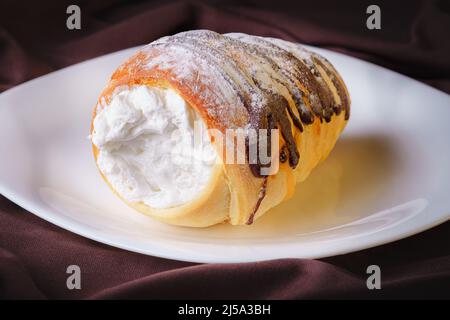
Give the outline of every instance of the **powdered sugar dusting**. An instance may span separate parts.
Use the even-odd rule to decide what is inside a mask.
[[[278,39],[253,36],[240,33],[234,33],[222,35],[208,30],[195,30],[177,34],[159,39],[144,47],[141,51],[147,58],[145,67],[151,74],[161,72],[163,77],[180,89],[185,90],[185,95],[196,100],[199,111],[211,119],[214,126],[225,128],[240,128],[267,129],[271,126],[282,128],[283,137],[288,145],[290,156],[290,162],[294,167],[298,160],[293,134],[296,128],[302,131],[304,125],[309,125],[317,118],[330,121],[333,114],[338,113],[341,107],[335,105],[330,89],[324,81],[316,65],[316,59],[320,60],[329,72],[330,68],[325,60],[299,45]]]

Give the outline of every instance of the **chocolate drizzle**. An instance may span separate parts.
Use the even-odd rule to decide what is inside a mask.
[[[332,66],[325,58],[321,57],[314,57],[314,61],[319,65],[320,65],[327,75],[331,80],[333,84],[336,89],[341,101],[340,105],[334,104],[333,106],[333,110],[336,115],[339,115],[343,110],[345,113],[345,120],[348,120],[350,115],[350,105],[347,94],[344,91],[342,84],[336,78],[337,72]]]
[[[279,129],[285,143],[281,149],[279,155],[281,163],[288,162],[293,170],[298,165],[300,156],[294,136],[295,128],[301,132],[317,118],[321,121],[331,122],[332,116],[345,112],[345,119],[349,118],[349,101],[344,87],[330,63],[323,58],[295,44],[280,40],[239,34],[230,34],[222,35],[208,30],[199,30],[186,32],[163,38],[150,44],[149,47],[162,47],[168,52],[172,50],[183,50],[202,63],[206,64],[230,86],[246,110],[248,127],[260,134],[260,129],[267,129],[267,151],[270,153],[271,129]],[[254,176],[264,178],[256,205],[246,224],[251,224],[256,213],[266,193],[268,176],[261,177],[262,166],[258,156],[257,163],[248,164]],[[341,104],[336,104],[332,91],[321,75],[319,66],[331,80],[341,100]],[[247,158],[249,154],[249,140],[247,136]],[[259,155],[259,135],[257,149]]]
[[[281,149],[280,152],[280,158],[279,158],[281,163],[285,163],[287,160],[287,148],[285,144]]]
[[[266,194],[267,188],[268,175],[262,178],[264,179],[263,180],[262,185],[259,192],[258,197],[258,199],[255,206],[246,223],[247,225],[251,225],[253,223],[254,219],[255,216]]]

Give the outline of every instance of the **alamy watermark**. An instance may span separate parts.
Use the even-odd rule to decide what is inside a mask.
[[[371,265],[367,267],[366,272],[366,273],[370,275],[366,280],[366,284],[368,289],[371,290],[377,289],[377,290],[381,289],[381,268],[377,265]]]
[[[381,30],[381,8],[377,5],[373,4],[366,7],[366,14],[370,15],[366,18],[366,27],[370,30]],[[72,30],[81,30],[81,8],[77,5],[69,5],[66,9],[66,13],[68,16],[66,21],[66,25],[67,29]]]
[[[69,5],[66,10],[66,12],[69,16],[67,17],[66,24],[67,29],[72,30],[80,30],[81,28],[81,10],[79,6],[77,5]]]
[[[69,265],[66,270],[66,274],[71,274],[67,277],[66,284],[66,285],[69,290],[73,290],[75,289],[80,290],[81,288],[81,270],[79,266],[77,265]]]
[[[171,161],[175,164],[181,164],[192,163],[201,161],[210,164],[218,163],[231,164],[253,164],[260,166],[260,174],[265,176],[276,174],[279,168],[279,145],[280,135],[278,129],[263,129],[243,128],[227,129],[223,131],[216,129],[204,129],[204,124],[200,121],[194,121],[194,128],[193,133],[182,130],[175,130],[170,137],[174,145],[179,146],[171,149]]]
[[[366,27],[370,30],[380,30],[381,28],[381,10],[379,6],[377,5],[371,5],[367,7],[366,12],[369,15],[366,21]]]

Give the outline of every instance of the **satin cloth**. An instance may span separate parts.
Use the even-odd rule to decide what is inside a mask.
[[[450,42],[447,37],[450,26],[450,3],[446,1],[376,1],[381,8],[382,30],[367,30],[366,25],[368,1],[325,2],[313,1],[243,1],[135,1],[110,0],[82,1],[44,1],[2,0],[0,4],[0,92],[33,78],[72,64],[114,51],[147,43],[163,36],[190,29],[209,29],[219,32],[240,32],[276,37],[331,49],[381,65],[422,81],[448,93],[450,89]],[[194,264],[146,256],[118,249],[83,238],[46,222],[0,196],[0,298],[73,299],[77,298],[198,299],[211,298],[254,299],[405,298],[450,298],[450,222],[415,236],[376,248],[320,260],[287,259],[245,264]],[[81,8],[81,30],[67,30],[66,25],[66,7],[76,2]],[[82,273],[81,290],[68,290],[66,286],[66,267],[73,264],[80,266]],[[380,266],[382,273],[382,290],[368,290],[366,268],[373,264]]]

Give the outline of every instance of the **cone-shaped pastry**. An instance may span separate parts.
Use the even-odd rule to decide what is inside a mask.
[[[203,227],[223,222],[234,224],[249,224],[273,207],[292,195],[297,182],[304,180],[315,166],[329,154],[349,117],[350,99],[344,83],[338,73],[328,61],[296,44],[281,40],[238,34],[220,34],[204,30],[186,32],[162,38],[146,46],[117,69],[101,96],[94,111],[91,132],[95,160],[104,179],[118,196],[135,209],[163,221],[178,225]],[[228,132],[239,133],[230,139]],[[269,161],[261,161],[263,153]]]

